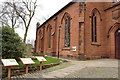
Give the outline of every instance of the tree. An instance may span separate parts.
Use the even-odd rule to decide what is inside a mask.
[[[18,16],[20,17],[24,25],[25,29],[24,40],[23,40],[25,43],[27,35],[29,27],[30,27],[30,24],[32,19],[35,14],[35,11],[37,6],[36,2],[37,4],[37,0],[34,1],[34,2],[31,0],[25,0],[27,1],[23,1],[21,2],[23,3],[19,4],[15,2],[11,3],[10,2],[6,2],[6,4],[7,4],[13,8]]]
[[[1,23],[6,25],[9,26],[11,20],[12,28],[14,28],[16,24],[17,23],[22,23],[25,28],[25,30],[23,42],[26,42],[27,35],[30,25],[31,22],[33,17],[34,17],[36,8],[37,8],[37,0],[32,1],[34,0],[25,0],[27,1],[23,0],[21,1],[23,2],[14,2],[16,1],[9,2],[5,2],[5,4],[2,11],[0,12],[1,16],[0,14],[1,19],[0,17],[1,20],[0,21]],[[10,9],[6,10],[5,9],[7,8],[6,7]]]
[[[2,58],[12,58],[19,59],[17,58],[22,57],[22,55],[25,49],[25,45],[22,41],[20,37],[19,37],[17,33],[15,33],[14,29],[11,28],[6,26],[2,26],[4,27],[0,27],[0,31],[2,31]]]
[[[23,23],[20,21],[18,14],[17,16],[16,13],[13,8],[11,8],[8,4],[7,5],[5,1],[2,5],[1,3],[2,8],[1,6],[2,11],[1,9],[0,14],[0,21],[2,26],[8,26],[14,29],[14,28],[18,28],[19,27],[19,23]]]

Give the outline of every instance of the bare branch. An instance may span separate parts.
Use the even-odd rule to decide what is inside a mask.
[[[10,20],[11,22],[12,27],[16,28],[17,25],[15,25],[19,23],[17,23],[19,20],[23,22],[21,23],[23,23],[25,28],[24,41],[25,43],[26,39],[28,30],[33,17],[34,17],[36,8],[37,7],[36,3],[37,5],[37,0],[34,1],[36,2],[34,2],[31,0],[25,0],[27,1],[23,0],[22,1],[22,3],[10,2],[6,2],[4,3],[8,6],[5,6],[11,9],[9,10],[10,9],[4,10],[7,8],[4,8],[3,12],[6,14],[0,14],[0,16],[4,16],[2,15],[7,16],[7,19],[5,19],[8,24],[9,24]]]

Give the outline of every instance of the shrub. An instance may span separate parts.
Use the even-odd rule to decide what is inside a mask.
[[[0,31],[2,31],[2,42],[1,40],[2,44],[2,58],[13,58],[17,59],[21,57],[22,57],[23,52],[24,54],[25,45],[22,41],[18,34],[16,33],[15,33],[14,29],[11,28],[6,26],[4,26],[0,28]]]

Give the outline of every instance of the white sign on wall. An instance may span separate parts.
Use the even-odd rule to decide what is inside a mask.
[[[120,30],[117,31],[120,33]]]
[[[25,64],[35,64],[35,62],[30,58],[20,58],[24,65]]]
[[[43,57],[36,57],[38,61],[42,62],[46,62],[47,60]]]
[[[72,48],[72,52],[73,50],[75,53],[76,49],[76,46],[73,46]]]
[[[19,65],[15,59],[1,59],[2,62],[4,66],[15,66]]]

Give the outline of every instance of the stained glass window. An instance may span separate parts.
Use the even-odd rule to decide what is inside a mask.
[[[65,47],[69,47],[70,45],[70,17],[68,15],[65,21],[65,38],[64,45]]]

